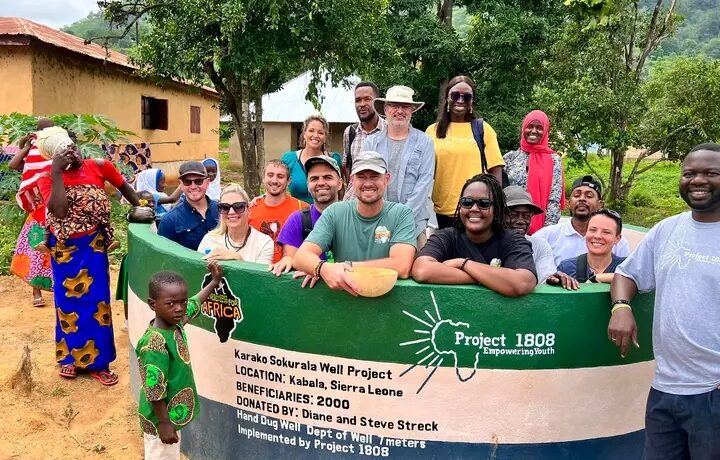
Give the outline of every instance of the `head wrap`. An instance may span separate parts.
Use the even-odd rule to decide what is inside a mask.
[[[139,172],[136,177],[135,184],[135,188],[137,192],[147,191],[151,193],[155,194],[159,193],[157,189],[157,184],[159,180],[163,173],[160,169],[155,168],[151,168]]]
[[[540,110],[533,110],[525,116],[521,127],[520,144],[521,150],[528,155],[527,190],[532,197],[532,201],[546,211],[554,179],[553,174],[554,167],[552,155],[554,151],[549,148],[549,140],[550,122],[546,114]],[[543,128],[543,136],[537,144],[530,144],[525,138],[525,130],[532,121],[539,121]],[[528,234],[532,234],[544,226],[546,214],[533,215]],[[564,177],[561,176],[562,188],[560,206],[562,210],[565,206]]]
[[[47,159],[49,159],[69,146],[74,144],[67,131],[60,127],[49,127],[37,132],[36,145],[41,156]]]
[[[217,173],[215,179],[211,181],[206,192],[206,194],[210,199],[218,201],[220,197],[221,189],[221,184],[220,167],[218,161],[212,158],[208,158],[203,161],[203,166],[215,166]]]

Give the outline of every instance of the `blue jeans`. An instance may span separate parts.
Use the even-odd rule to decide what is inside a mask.
[[[645,460],[720,460],[720,389],[698,395],[673,395],[651,388],[647,401],[646,418]]]

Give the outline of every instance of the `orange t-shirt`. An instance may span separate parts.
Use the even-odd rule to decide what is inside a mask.
[[[249,223],[253,228],[266,234],[271,237],[274,243],[274,251],[273,264],[282,258],[282,247],[277,243],[277,239],[283,226],[290,215],[294,212],[310,206],[308,204],[288,195],[280,205],[274,206],[266,205],[264,197],[258,199],[256,204],[250,208]]]

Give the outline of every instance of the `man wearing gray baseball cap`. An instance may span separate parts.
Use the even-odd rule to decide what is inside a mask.
[[[396,270],[400,278],[408,278],[416,251],[415,225],[412,210],[405,205],[384,200],[384,195],[391,178],[384,157],[375,151],[362,151],[353,161],[351,176],[356,199],[334,203],[323,212],[311,232],[295,254],[293,261],[294,268],[312,277],[311,286],[321,277],[331,289],[342,289],[357,296],[360,290],[347,273],[357,266],[388,268]],[[330,250],[334,254],[334,262],[323,261],[320,256]]]
[[[557,268],[555,263],[552,249],[548,242],[541,238],[534,237],[527,234],[530,227],[531,221],[533,216],[544,212],[540,207],[534,204],[530,195],[525,189],[519,186],[508,186],[503,191],[509,211],[508,217],[509,219],[508,228],[516,231],[524,235],[527,240],[532,244],[533,258],[535,266],[539,285],[545,283],[547,278],[557,272]]]

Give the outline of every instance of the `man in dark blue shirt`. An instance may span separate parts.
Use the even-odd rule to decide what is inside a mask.
[[[197,161],[189,161],[182,164],[179,169],[180,186],[186,198],[178,205],[162,217],[158,226],[158,234],[174,241],[191,250],[196,250],[206,233],[218,226],[219,216],[217,202],[206,196],[206,191],[209,185],[206,169],[202,163]]]

